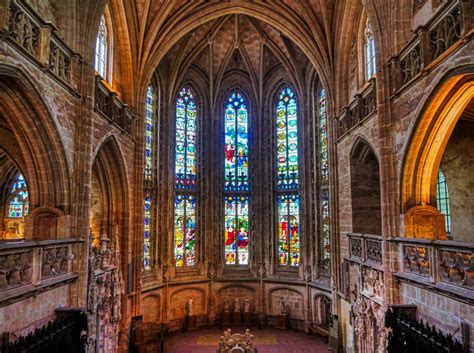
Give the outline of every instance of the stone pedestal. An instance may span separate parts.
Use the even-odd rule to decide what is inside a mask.
[[[243,323],[246,325],[251,325],[252,323],[252,314],[248,312],[244,312],[243,315]]]
[[[278,329],[288,329],[289,325],[289,320],[288,315],[281,315],[281,314],[277,316],[277,322],[275,327]]]
[[[187,331],[191,331],[197,329],[197,317],[193,315],[194,316],[186,316],[185,319],[185,328]]]
[[[223,326],[230,326],[232,323],[232,313],[228,312],[224,312],[223,314],[222,321]]]
[[[233,325],[240,325],[241,323],[241,313],[239,312],[233,312],[233,316],[232,321]]]

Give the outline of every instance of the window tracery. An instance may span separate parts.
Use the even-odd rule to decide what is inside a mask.
[[[152,262],[152,258],[153,240],[157,238],[153,234],[153,212],[154,208],[152,191],[153,189],[155,179],[153,175],[154,170],[153,166],[156,159],[154,147],[155,143],[154,139],[156,126],[156,119],[154,113],[154,109],[155,95],[153,87],[150,85],[147,89],[145,111],[145,157],[144,180],[144,230],[143,261],[144,270],[147,271],[151,270]]]
[[[193,93],[189,87],[184,87],[179,93],[176,102],[176,118],[175,125],[176,129],[175,138],[175,189],[174,212],[174,245],[175,261],[176,267],[191,266],[196,265],[196,252],[195,245],[197,233],[196,218],[197,166],[197,110],[195,98]]]
[[[96,39],[95,65],[96,70],[102,78],[106,79],[107,67],[107,52],[108,54],[107,47],[107,28],[105,18],[105,16],[103,15],[100,22],[98,31]]]
[[[294,267],[299,265],[300,261],[300,232],[299,203],[300,201],[298,191],[299,183],[298,150],[298,131],[297,106],[296,95],[290,87],[286,86],[280,92],[278,99],[276,111],[276,138],[277,144],[276,148],[277,180],[278,244],[278,251],[279,265],[284,266],[290,265]]]
[[[225,147],[224,178],[225,182],[224,187],[225,232],[224,236],[225,242],[225,265],[249,265],[249,259],[249,163],[248,106],[246,101],[240,92],[236,90],[230,96],[227,100],[224,116],[224,133]]]
[[[325,270],[329,270],[330,266],[330,224],[329,201],[329,153],[328,146],[327,101],[325,89],[320,89],[318,97],[318,102],[319,130],[320,172],[319,170],[320,178],[320,195],[319,199],[320,205],[320,229],[322,242],[321,261],[322,268]]]
[[[364,34],[365,42],[364,40],[365,58],[366,80],[370,80],[374,76],[376,72],[376,59],[375,38],[372,29],[371,24],[369,20],[367,20],[365,29]]]

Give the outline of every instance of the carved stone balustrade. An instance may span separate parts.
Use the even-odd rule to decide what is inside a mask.
[[[346,235],[348,235],[350,244],[350,259],[359,262],[364,262],[369,264],[382,265],[383,256],[382,243],[382,236],[378,235],[374,235],[355,233],[350,233]]]
[[[401,279],[422,284],[442,290],[450,292],[474,303],[474,243],[466,243],[451,241],[410,238],[393,238],[388,241],[397,243],[399,251],[400,271],[395,275]]]
[[[436,15],[424,26],[417,29],[414,36],[397,55],[391,58],[389,62],[391,87],[391,93],[396,95],[407,86],[439,63],[447,57],[451,51],[461,46],[463,42],[467,42],[469,37],[473,35],[472,24],[472,9],[469,8],[469,2],[458,0],[447,1],[445,6],[441,7]]]
[[[125,104],[117,97],[116,93],[112,92],[102,80],[100,76],[96,75],[95,94],[95,100],[94,107],[95,111],[99,113],[120,129],[131,136],[132,134],[132,125],[135,118],[129,107]]]
[[[73,281],[77,276],[72,270],[72,262],[75,252],[75,247],[79,240],[69,238],[56,240],[30,241],[0,242],[0,306],[4,306],[28,296],[33,295],[38,291],[43,291],[50,287],[52,287]]]
[[[347,106],[342,109],[336,120],[337,139],[339,139],[348,133],[366,119],[376,112],[377,103],[376,92],[375,78],[372,78],[367,86],[362,93],[356,95],[353,101]]]
[[[79,97],[77,81],[82,63],[81,57],[70,49],[62,40],[57,33],[57,31],[53,24],[42,19],[26,2],[18,0],[7,0],[9,10],[8,23],[0,23],[3,28],[0,28],[1,35],[8,43],[14,47],[28,59],[60,84],[77,96]]]

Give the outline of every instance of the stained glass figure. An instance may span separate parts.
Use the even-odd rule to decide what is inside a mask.
[[[449,234],[451,233],[451,218],[450,199],[448,189],[448,187],[444,173],[440,168],[439,170],[437,180],[437,206],[439,210],[445,217],[446,232]]]
[[[294,266],[298,266],[300,262],[300,251],[299,208],[299,198],[298,194],[280,194],[278,197],[278,246],[279,264],[284,266],[289,265]]]
[[[369,80],[375,75],[376,71],[376,59],[375,38],[372,29],[370,21],[367,20],[366,24],[365,33],[365,44],[364,42],[365,50],[365,55],[366,75],[366,79]]]
[[[226,265],[248,265],[249,261],[249,216],[248,195],[243,195],[239,196],[225,196],[225,261]]]
[[[175,183],[177,189],[188,190],[192,190],[196,189],[197,170],[197,162],[196,149],[197,139],[196,104],[195,99],[190,89],[185,87],[179,93],[176,105],[176,136],[175,159]]]
[[[106,78],[107,54],[107,30],[105,18],[106,17],[102,16],[99,26],[99,28],[96,39],[95,66],[96,70],[102,78]]]
[[[19,174],[15,180],[13,184],[10,192],[8,217],[13,218],[21,218],[27,216],[29,211],[29,195],[26,182],[22,174]]]
[[[239,92],[234,91],[228,99],[225,111],[225,166],[225,191],[244,191],[248,190],[248,168],[249,164],[248,159],[248,113],[246,101]]]
[[[177,267],[187,266],[191,266],[195,265],[196,261],[195,240],[196,242],[196,200],[194,195],[184,194],[177,194],[175,197],[175,209],[174,232],[175,263]]]
[[[322,241],[322,267],[325,269],[329,269],[330,265],[330,236],[329,193],[328,187],[329,185],[329,177],[328,162],[329,158],[328,147],[327,116],[327,106],[326,93],[324,89],[321,89],[319,93],[319,125],[320,157],[320,217]]]
[[[277,186],[279,190],[289,190],[298,188],[298,179],[299,175],[298,166],[298,141],[297,118],[297,106],[296,97],[293,91],[289,87],[285,87],[281,92],[279,96],[276,114],[277,114],[277,159],[278,177]]]

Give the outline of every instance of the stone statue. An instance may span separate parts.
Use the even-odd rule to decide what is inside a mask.
[[[235,298],[234,311],[235,313],[236,311],[236,313],[241,311],[239,298]]]
[[[282,315],[286,315],[287,313],[286,305],[285,300],[283,296],[281,296],[279,300],[280,306],[280,314]]]
[[[186,305],[186,315],[189,316],[193,316],[194,314],[194,300],[193,298],[189,298]]]
[[[250,300],[247,296],[247,298],[245,298],[244,303],[244,311],[245,313],[249,313],[250,311],[250,307],[251,305]]]
[[[223,301],[223,306],[224,312],[228,312],[230,311],[229,308],[229,302],[227,298],[224,298]]]

